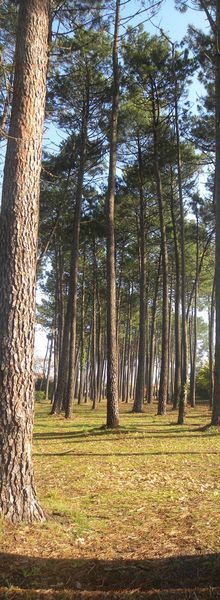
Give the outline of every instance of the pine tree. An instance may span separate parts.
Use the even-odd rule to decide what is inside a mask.
[[[13,522],[25,520],[30,522],[43,519],[43,513],[37,501],[33,476],[31,453],[34,403],[33,360],[35,301],[36,253],[37,245],[39,185],[41,158],[42,133],[44,117],[45,95],[48,52],[49,0],[23,0],[20,4],[18,22],[15,62],[15,76],[12,109],[5,165],[2,200],[0,249],[1,253],[0,270],[0,328],[1,332],[0,355],[0,394],[1,398],[0,415],[0,513]]]

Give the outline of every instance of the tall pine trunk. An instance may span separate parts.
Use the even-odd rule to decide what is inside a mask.
[[[41,160],[42,134],[44,118],[47,63],[48,57],[49,0],[24,0],[20,4],[18,23],[15,62],[15,77],[12,109],[5,165],[1,212],[0,245],[1,256],[0,265],[0,329],[1,333],[0,354],[0,431],[0,514],[13,522],[43,520],[43,514],[36,497],[31,457],[34,402],[33,356],[34,340],[36,259],[39,212],[39,191]]]
[[[148,402],[150,405],[153,401],[153,385],[154,363],[154,358],[155,336],[156,315],[159,284],[161,265],[161,252],[160,254],[158,264],[158,268],[155,285],[155,290],[153,299],[152,310],[151,322],[150,333],[150,338],[149,361],[149,377],[148,398]]]
[[[168,292],[168,260],[167,239],[165,215],[165,202],[163,194],[161,175],[159,161],[159,142],[158,138],[159,116],[159,107],[155,95],[154,83],[152,85],[152,96],[153,100],[152,104],[153,112],[153,125],[154,147],[154,166],[156,182],[159,213],[160,224],[161,242],[162,275],[162,280],[163,288],[162,292],[163,296],[162,311],[162,335],[161,358],[160,380],[158,406],[158,415],[162,415],[166,413],[167,394],[168,386],[168,354],[169,332],[169,315]]]
[[[219,261],[220,253],[220,51],[219,47],[220,37],[220,0],[216,0],[216,70],[215,93],[215,112],[216,134],[216,163],[215,186],[215,203],[216,225],[216,251],[215,266],[216,288],[216,335],[215,356],[214,379],[213,405],[212,420],[212,424],[216,425],[220,424],[220,259]]]
[[[211,297],[210,299],[209,320],[209,361],[210,383],[210,408],[214,407],[213,406],[213,402],[214,380],[214,362],[213,358],[214,334],[215,312],[215,278],[214,278]]]
[[[181,351],[180,328],[180,302],[181,288],[180,265],[180,261],[179,242],[178,235],[176,209],[174,200],[173,177],[172,167],[171,170],[171,187],[170,200],[171,214],[173,230],[174,243],[175,265],[175,274],[176,278],[175,285],[175,349],[175,360],[174,383],[173,404],[173,408],[176,409],[179,405],[180,398],[181,392]]]
[[[198,211],[198,207],[196,202],[196,267],[195,280],[196,284],[195,287],[194,304],[193,327],[193,336],[191,336],[191,341],[193,341],[192,354],[191,368],[190,379],[190,395],[189,399],[191,407],[195,407],[196,403],[196,366],[197,344],[197,312],[198,290],[198,278],[199,256],[199,230]]]
[[[141,147],[139,137],[138,139],[138,162],[139,184],[139,233],[140,231],[139,252],[140,258],[139,262],[140,282],[139,327],[139,339],[138,362],[137,378],[136,382],[135,399],[133,407],[133,412],[138,413],[142,412],[142,408],[144,400],[145,377],[146,355],[145,357],[146,351],[146,261],[145,238],[145,219],[144,200],[143,167]]]
[[[120,14],[120,0],[116,0],[115,26],[114,33],[113,56],[113,81],[112,108],[110,138],[109,175],[106,209],[107,217],[107,225],[108,229],[107,234],[107,428],[113,428],[118,427],[119,423],[118,396],[118,355],[117,346],[116,283],[115,246],[115,232],[114,219],[115,197],[116,170],[117,154],[117,129],[119,101],[119,75],[118,56],[119,36]]]
[[[86,243],[84,243],[83,260],[83,271],[82,275],[81,294],[81,311],[80,334],[80,374],[79,385],[78,404],[81,404],[83,399],[83,393],[85,374],[85,330],[84,332],[85,324],[85,270],[86,248]]]
[[[182,309],[181,328],[182,346],[181,344],[182,356],[181,383],[181,389],[179,403],[178,424],[184,424],[185,418],[185,412],[187,400],[188,370],[188,359],[187,336],[186,300],[186,296],[185,251],[185,222],[182,185],[182,165],[180,143],[179,122],[178,99],[178,84],[175,74],[175,96],[174,100],[175,120],[176,135],[177,155],[177,165],[178,187],[180,211],[180,236],[181,258],[181,303]]]

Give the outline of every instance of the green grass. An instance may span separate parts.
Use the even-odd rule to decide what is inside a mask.
[[[34,441],[34,463],[38,495],[47,517],[46,523],[16,526],[0,522],[0,538],[4,565],[0,569],[0,584],[6,589],[9,598],[18,598],[23,588],[24,598],[37,598],[32,588],[38,587],[43,590],[41,597],[80,598],[81,588],[87,593],[93,589],[91,598],[96,598],[94,591],[100,589],[109,599],[109,574],[115,561],[120,561],[118,572],[126,579],[129,569],[129,581],[124,588],[124,580],[117,584],[112,574],[111,585],[116,597],[123,588],[122,598],[131,598],[129,589],[138,589],[138,599],[145,588],[146,597],[157,586],[160,590],[158,598],[168,598],[166,590],[170,588],[170,598],[176,598],[170,580],[170,556],[174,562],[192,557],[196,561],[213,560],[210,573],[214,573],[220,550],[220,521],[219,516],[220,494],[220,445],[219,428],[204,428],[211,418],[206,406],[188,410],[186,424],[182,427],[176,425],[178,415],[169,409],[166,417],[155,417],[155,407],[145,409],[146,413],[139,415],[132,414],[129,407],[121,405],[121,428],[117,431],[108,431],[102,427],[105,422],[105,404],[99,406],[97,411],[91,411],[91,405],[76,407],[72,421],[65,420],[63,416],[55,417],[49,416],[50,405],[37,402]],[[219,598],[217,586],[213,597],[211,589],[216,582],[215,575],[200,576],[193,565],[191,587],[185,574],[180,574],[179,598],[190,598],[191,588],[195,591],[193,598]],[[152,582],[145,576],[146,566],[137,567],[135,561],[151,561],[157,575]],[[167,568],[162,580],[160,576],[161,564]],[[66,594],[59,596],[59,584],[64,586]],[[77,592],[72,592],[77,581],[80,587]],[[205,573],[203,562],[200,573]],[[44,566],[47,560],[47,573]],[[29,593],[24,591],[29,586]],[[210,595],[206,595],[206,587]]]

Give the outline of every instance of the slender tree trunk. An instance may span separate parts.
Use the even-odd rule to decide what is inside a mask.
[[[82,403],[83,396],[84,380],[85,364],[84,366],[85,358],[84,354],[85,352],[85,334],[84,330],[85,324],[85,265],[86,249],[86,245],[84,245],[83,260],[83,273],[82,277],[81,296],[81,313],[80,336],[80,376],[79,387],[78,404]]]
[[[190,340],[189,344],[190,356],[190,383],[189,398],[189,402],[192,408],[196,407],[195,406],[195,396],[196,374],[196,351],[197,329],[197,325],[196,321],[197,319],[197,315],[196,306],[192,307],[192,315],[189,321],[189,330]]]
[[[48,362],[47,373],[46,384],[45,399],[48,400],[49,396],[49,391],[50,375],[51,367],[52,355],[54,339],[53,335],[51,332],[50,339],[50,344]]]
[[[146,321],[145,326],[146,334],[145,332],[146,338],[146,344],[145,363],[145,382],[144,397],[144,401],[147,402],[149,386],[149,285],[147,285],[146,288]],[[147,278],[147,273],[146,276]]]
[[[51,414],[59,414],[61,411],[64,403],[65,397],[65,392],[67,384],[68,367],[69,351],[69,316],[67,311],[65,318],[64,327],[61,356],[59,362],[59,367],[58,372],[57,381],[54,381],[55,389],[54,400],[52,408]],[[55,345],[54,347],[54,355],[55,353]]]
[[[102,337],[101,316],[101,305],[99,293],[98,280],[97,283],[97,306],[98,310],[97,319],[97,398],[99,403],[101,399],[101,386],[102,364]]]
[[[182,185],[182,166],[180,144],[179,124],[178,103],[178,83],[175,78],[175,98],[174,102],[175,116],[176,140],[177,148],[177,161],[178,183],[178,187],[180,211],[180,234],[181,256],[181,297],[182,313],[181,326],[182,348],[182,359],[181,382],[181,390],[179,404],[178,424],[184,424],[185,420],[185,412],[187,400],[188,370],[187,334],[186,302],[186,284],[185,282],[186,278],[185,271],[185,222],[183,198]]]
[[[139,182],[139,221],[140,243],[140,264],[139,268],[140,274],[140,278],[139,282],[140,286],[139,331],[138,368],[135,395],[135,401],[133,407],[133,412],[138,413],[142,412],[142,408],[144,400],[146,353],[146,255],[145,242],[146,244],[145,235],[145,218],[144,195],[143,191],[144,187],[143,178],[143,168],[141,147],[139,137],[138,139],[138,160]]]
[[[153,383],[154,361],[154,352],[155,330],[156,315],[157,303],[158,293],[159,287],[159,283],[161,264],[161,253],[160,253],[158,265],[158,270],[156,280],[155,289],[152,307],[151,327],[150,334],[150,340],[149,363],[149,381],[148,398],[148,402],[150,405],[153,401]]]
[[[44,118],[47,63],[48,59],[49,0],[24,0],[20,4],[18,22],[15,62],[15,76],[12,109],[4,173],[1,213],[0,240],[0,329],[1,333],[0,354],[0,431],[0,514],[13,522],[42,520],[44,516],[36,498],[31,456],[34,402],[33,354],[34,342],[36,259],[39,211],[39,191],[41,160],[42,134]]]
[[[126,393],[126,381],[127,383],[126,374],[126,354],[127,348],[128,328],[128,321],[127,319],[125,333],[123,337],[123,344],[121,360],[122,379],[122,383],[121,390],[122,388],[121,398],[123,402],[125,401]]]
[[[165,216],[165,203],[163,195],[161,176],[159,164],[158,134],[159,116],[159,107],[156,103],[155,98],[155,90],[152,88],[153,96],[153,104],[154,148],[154,165],[157,189],[160,222],[161,242],[162,271],[163,285],[163,296],[162,319],[162,333],[161,362],[160,381],[158,407],[158,415],[162,415],[166,413],[167,392],[168,386],[168,334],[169,322],[168,289],[168,261],[167,240]]]
[[[131,304],[133,293],[133,283],[132,281],[132,285],[131,292],[129,288],[129,297],[128,318],[128,338],[127,342],[128,346],[127,359],[127,374],[126,391],[126,395],[125,399],[126,403],[129,403],[130,395],[130,381],[131,361]]]
[[[210,408],[212,408],[213,404],[214,379],[213,351],[214,341],[214,332],[215,310],[215,277],[213,281],[212,293],[210,302],[209,321],[209,360],[210,382]]]
[[[92,359],[91,363],[92,373],[92,396],[93,404],[92,408],[95,410],[97,407],[97,399],[98,401],[97,394],[97,308],[96,304],[97,300],[97,279],[96,256],[96,250],[95,239],[93,242],[93,322],[92,345]]]
[[[215,356],[214,379],[213,405],[212,418],[212,425],[220,425],[220,259],[219,261],[220,253],[220,0],[216,0],[216,63],[215,101],[215,112],[216,134],[216,162],[215,185],[215,203],[216,225],[216,240],[215,267],[216,289],[216,333]]]
[[[171,168],[171,189],[170,200],[171,212],[173,231],[174,240],[176,281],[175,288],[175,365],[174,384],[173,405],[173,409],[175,409],[179,406],[181,390],[181,352],[180,329],[180,295],[181,289],[180,266],[180,259],[179,244],[177,228],[175,209],[173,189],[173,174]]]
[[[58,324],[58,336],[59,358],[59,364],[60,362],[61,355],[62,349],[62,345],[64,329],[64,320],[65,316],[64,311],[64,304],[63,281],[63,270],[64,272],[63,263],[63,250],[61,245],[59,242],[58,251],[58,287],[59,301]]]
[[[167,394],[167,403],[171,402],[170,401],[170,389],[171,369],[171,352],[172,352],[171,348],[172,330],[172,306],[173,286],[173,272],[171,275],[170,289],[169,306],[169,310],[168,331],[168,373]]]
[[[196,284],[195,288],[194,307],[193,330],[193,336],[191,336],[191,340],[193,340],[192,357],[192,365],[190,377],[190,397],[189,399],[191,407],[195,408],[196,402],[196,365],[197,343],[197,308],[198,286],[198,278],[197,273],[198,275],[199,259],[199,232],[198,211],[198,207],[196,204],[196,272],[195,276]]]
[[[107,234],[107,428],[113,428],[118,427],[119,423],[118,396],[118,364],[117,341],[116,289],[115,241],[114,218],[115,192],[117,152],[117,128],[119,100],[119,75],[118,56],[119,36],[120,14],[120,0],[116,0],[116,8],[114,38],[113,51],[113,84],[112,107],[110,138],[109,175],[108,182],[107,203],[106,207],[108,231]]]
[[[92,337],[91,333],[92,333],[90,328],[90,330],[88,343],[87,356],[86,369],[85,388],[85,403],[89,402],[88,401],[89,395],[89,378],[90,366],[91,348],[91,337]]]
[[[46,350],[43,363],[43,370],[41,379],[39,387],[39,391],[45,390],[46,374],[46,368],[48,357],[50,343],[49,340],[49,336],[47,336],[47,343]]]

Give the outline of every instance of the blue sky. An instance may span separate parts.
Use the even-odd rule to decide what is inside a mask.
[[[204,29],[208,26],[203,12],[195,9],[190,8],[184,13],[179,13],[175,8],[175,4],[174,0],[163,0],[162,6],[157,15],[144,24],[147,31],[152,34],[158,33],[158,27],[163,29],[169,36],[173,42],[181,40],[184,36],[186,34],[189,23],[194,25],[195,27]],[[123,16],[126,15],[133,14],[140,8],[141,4],[140,0],[132,0],[126,4],[123,10]],[[144,20],[147,16],[147,12],[145,12],[135,18],[132,24],[136,25],[138,23]]]

